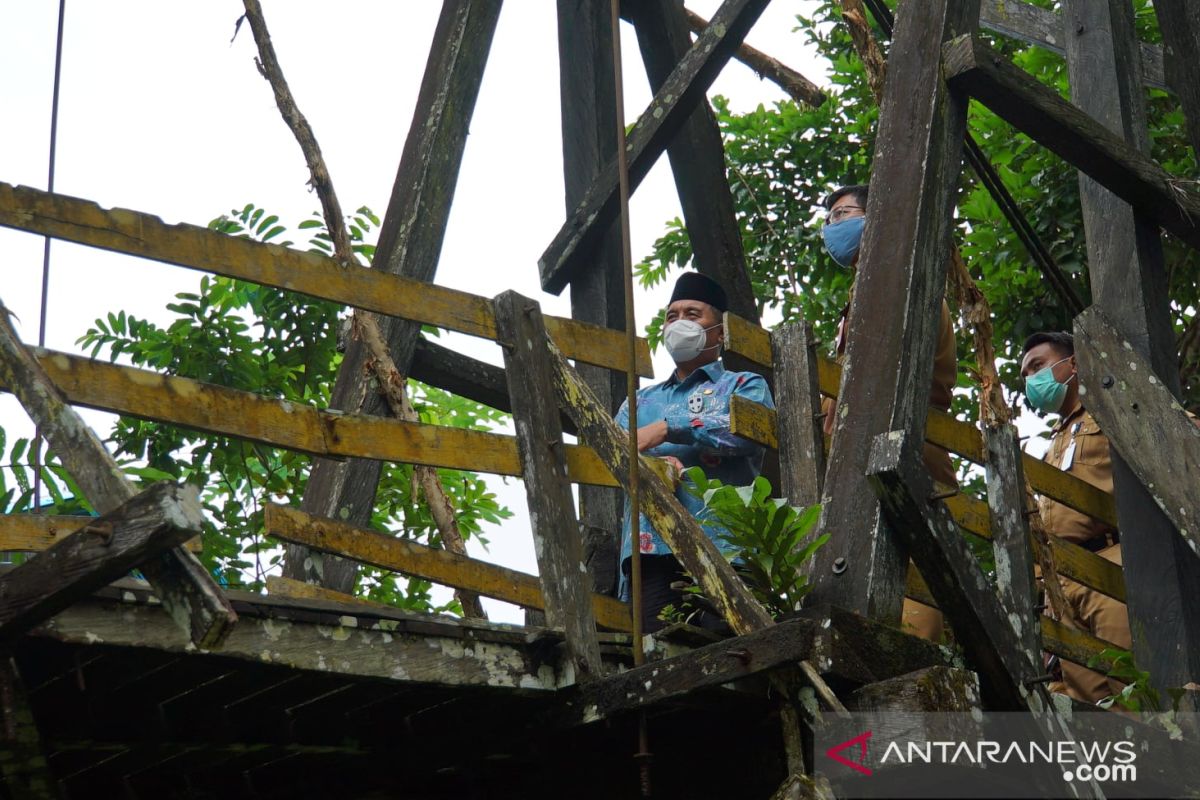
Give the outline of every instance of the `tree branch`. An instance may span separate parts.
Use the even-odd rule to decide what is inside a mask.
[[[346,267],[356,263],[345,221],[327,168],[311,127],[296,105],[276,57],[258,0],[242,0],[259,52],[258,64],[260,71],[270,84],[281,114],[299,143],[310,171],[310,181],[320,200],[326,226],[333,242],[335,258]],[[407,382],[388,352],[375,315],[355,309],[351,326],[369,350],[367,368],[373,373],[393,415],[405,421],[419,422],[419,417],[413,408],[406,393]],[[445,548],[457,554],[466,555],[465,544],[454,515],[454,509],[434,468],[426,466],[414,466],[414,475],[424,494]],[[462,606],[465,616],[486,619],[478,594],[460,590],[455,593]]]

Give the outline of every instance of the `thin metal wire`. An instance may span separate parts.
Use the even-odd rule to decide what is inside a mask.
[[[53,193],[55,186],[55,176],[58,122],[64,31],[65,8],[66,0],[60,0],[57,25],[55,65],[52,98],[48,168],[47,191]],[[46,335],[52,237],[46,236],[44,246],[39,316],[38,348],[45,347]],[[34,470],[33,495],[33,511],[39,511],[41,506],[41,428],[37,427],[31,449],[30,460]]]
[[[621,241],[624,284],[625,318],[628,363],[627,376],[627,395],[629,446],[629,476],[633,645],[634,662],[636,667],[644,663],[642,612],[642,574],[640,552],[639,452],[637,442],[638,418],[636,396],[638,380],[636,365],[637,342],[633,287],[633,277],[628,199],[630,194],[625,129],[622,59],[620,41],[619,0],[610,0],[610,14],[614,84]],[[648,746],[647,718],[643,711],[639,716],[638,731],[638,752],[635,757],[639,764],[641,793],[643,797],[651,797],[650,768],[651,755]]]

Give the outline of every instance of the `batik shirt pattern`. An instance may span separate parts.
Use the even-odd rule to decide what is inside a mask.
[[[697,369],[682,382],[674,374],[665,382],[638,391],[638,427],[664,420],[668,423],[667,441],[642,454],[653,457],[674,456],[687,468],[699,465],[710,479],[717,479],[727,485],[748,486],[760,472],[765,449],[758,444],[732,434],[730,430],[730,402],[733,395],[774,408],[766,380],[756,373],[726,371],[719,361]],[[705,522],[704,502],[687,491],[686,480],[674,491],[683,508],[699,520],[708,537],[725,553],[735,549],[718,537],[719,527]],[[672,552],[643,514],[639,532],[640,553],[647,555],[666,555]],[[623,567],[631,554],[630,507],[627,498],[624,512],[621,560]],[[626,402],[616,416],[617,423],[628,430],[628,410]],[[622,568],[620,596],[628,598],[628,580]]]

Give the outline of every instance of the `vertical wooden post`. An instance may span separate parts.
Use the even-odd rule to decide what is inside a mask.
[[[953,196],[961,170],[968,98],[948,89],[941,75],[941,43],[976,29],[979,1],[911,0],[900,7],[883,98],[866,226],[848,325],[847,365],[843,371],[820,526],[832,539],[816,554],[810,603],[837,605],[883,621],[899,623],[908,557],[902,542],[888,531],[865,476],[872,443],[878,434],[904,429],[915,441],[923,441],[939,318],[949,257]]]
[[[585,585],[586,568],[570,483],[567,476],[561,429],[546,334],[538,303],[511,291],[497,296],[493,302],[498,336],[503,352],[533,536],[549,627],[564,630],[577,681],[582,682],[602,676],[602,670],[589,585]]]
[[[1035,610],[1036,586],[1028,521],[1025,511],[1027,503],[1026,485],[1017,430],[1010,424],[984,427],[987,461],[985,465],[993,549],[995,556],[998,589],[1001,603],[1012,627],[1024,650],[1036,660],[1042,652],[1039,613]]]
[[[446,0],[435,32],[416,107],[376,249],[373,268],[430,282],[436,271],[468,129],[501,6],[501,0]],[[358,458],[343,462],[317,458],[314,463],[301,506],[306,512],[364,526],[370,521],[382,465],[379,461]],[[369,355],[362,341],[352,340],[339,370],[329,405],[340,410],[387,416],[388,404],[378,391],[364,366]],[[311,553],[304,546],[287,546],[284,577],[318,583],[341,592],[351,591],[357,569],[356,563]],[[420,328],[419,324],[388,317],[379,318],[381,334],[399,371],[408,373]]]
[[[61,796],[58,785],[49,770],[36,723],[14,659],[6,653],[0,653],[0,795],[18,800],[55,800]]]
[[[558,0],[558,32],[565,205],[568,216],[575,210],[606,163],[615,159],[615,89],[612,67],[612,39],[609,0]],[[590,259],[591,267],[570,283],[571,317],[618,330],[624,328],[624,306],[620,234],[616,226],[611,226]],[[579,486],[580,516],[585,525],[608,532],[608,541],[593,560],[593,582],[596,592],[615,594],[623,500],[619,490],[605,487]],[[615,413],[625,395],[625,378],[620,373],[580,364],[577,370],[610,413]],[[613,568],[605,569],[600,562],[612,560]]]
[[[1190,140],[1196,157],[1200,159],[1200,61],[1196,58],[1200,50],[1200,5],[1192,0],[1155,0],[1154,5],[1164,43],[1164,64],[1167,83],[1178,97],[1184,110]]]
[[[771,334],[777,414],[781,481],[779,491],[792,505],[803,507],[818,503],[821,498],[825,473],[824,437],[820,414],[821,401],[818,382],[816,344],[811,323],[803,320],[777,327]]]
[[[759,314],[746,268],[744,250],[726,174],[723,145],[715,117],[706,99],[702,99],[668,147],[668,155],[693,250],[696,270],[716,280],[725,288],[729,301],[729,311],[757,323]],[[636,30],[640,49],[652,90],[657,93],[692,44],[686,13],[681,0],[664,0],[660,2],[625,3],[625,9]]]
[[[1159,689],[1184,685],[1200,672],[1200,563],[1120,455],[1113,451],[1113,469],[1131,630],[1136,661]],[[1156,376],[1177,399],[1181,395],[1174,341],[1168,310],[1167,283],[1157,225],[1139,217],[1129,205],[1081,173],[1080,187],[1093,297],[1120,335],[1148,360]],[[1149,138],[1140,83],[1140,57],[1133,25],[1132,6],[1125,0],[1066,0],[1063,17],[1073,103],[1142,152],[1149,153]],[[1098,386],[1102,375],[1082,373],[1084,386]]]

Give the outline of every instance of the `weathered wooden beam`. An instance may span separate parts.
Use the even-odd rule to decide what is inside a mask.
[[[591,608],[589,587],[584,584],[587,571],[563,450],[562,432],[557,423],[558,415],[546,334],[538,303],[511,291],[498,295],[493,302],[498,331],[503,350],[517,440],[548,627],[564,631],[568,655],[579,683],[595,680],[603,674]]]
[[[1003,612],[992,589],[942,504],[929,500],[934,484],[921,466],[920,449],[913,446],[915,440],[902,430],[877,436],[868,467],[869,485],[879,498],[892,530],[905,541],[913,560],[951,626],[970,664],[981,674],[985,700],[996,710],[1023,710],[1029,708],[1033,691],[1044,693],[1044,687],[1029,683],[1039,676],[1034,654],[1023,649],[1020,639]]]
[[[769,0],[725,0],[703,32],[674,69],[630,132],[627,141],[630,186],[636,188],[688,117],[766,6]],[[610,227],[618,211],[618,182],[616,159],[608,162],[539,260],[542,288],[557,295],[588,264],[598,241]]]
[[[297,509],[271,504],[264,506],[264,526],[269,536],[385,569],[423,578],[443,585],[466,590],[524,607],[544,609],[543,594],[537,577],[374,531],[333,520],[311,516]],[[628,631],[632,629],[629,606],[613,598],[594,594],[590,596],[592,612],[598,624],[611,630]]]
[[[1091,177],[1157,224],[1194,247],[1200,247],[1200,197],[1185,187],[1185,182],[1169,174],[1150,158],[1129,145],[1083,111],[1064,100],[1052,89],[1041,84],[982,42],[972,37],[962,37],[947,44],[944,53],[945,73],[951,84],[967,91],[999,116]]]
[[[553,691],[559,684],[559,674],[550,663],[535,666],[524,637],[484,637],[484,630],[432,621],[412,631],[392,619],[348,616],[357,609],[343,606],[341,613],[324,613],[307,619],[277,614],[260,616],[244,613],[219,651],[220,657],[309,671],[383,679],[393,684],[463,686],[497,690]],[[57,615],[31,634],[70,643],[87,644],[100,640],[112,646],[147,648],[199,658],[204,657],[159,606],[101,601],[81,601]]]
[[[900,712],[933,713],[969,713],[978,709],[980,704],[978,675],[968,670],[950,667],[934,666],[863,686],[853,691],[847,699],[847,706],[855,712],[880,711],[890,713]]]
[[[43,742],[24,686],[14,658],[5,651],[0,656],[0,789],[6,797],[16,800],[57,800],[62,797],[61,788],[49,768],[46,756],[47,748]]]
[[[1061,13],[1036,6],[1022,0],[984,0],[981,4],[980,27],[1038,46],[1060,55],[1066,55],[1064,30],[1069,20]],[[1141,79],[1144,86],[1161,89],[1171,89],[1164,76],[1164,54],[1162,48],[1143,42],[1140,45],[1141,61]],[[1155,3],[1156,12],[1159,4]]]
[[[773,394],[780,399],[776,415],[779,437],[780,472],[783,483],[778,490],[794,506],[808,506],[821,501],[825,471],[825,457],[816,349],[811,323],[804,320],[778,327],[771,333],[771,346],[775,368]]]
[[[610,0],[557,0],[556,11],[564,189],[564,214],[569,215],[584,199],[590,186],[616,156],[616,81],[613,64],[613,33]],[[569,290],[572,317],[606,328],[624,330],[624,261],[619,226],[606,226],[589,255],[589,266],[573,277]],[[607,540],[601,550],[612,553],[614,566],[619,547],[623,500],[618,490],[582,486],[578,497],[581,521],[594,531],[604,531]],[[625,376],[577,363],[578,371],[607,409],[615,413],[625,395]],[[617,571],[597,562],[591,573],[594,579]],[[607,592],[616,593],[616,581],[601,586]]]
[[[989,502],[998,595],[1012,627],[1025,651],[1036,655],[1042,651],[1040,629],[1034,622],[1038,615],[1035,607],[1038,591],[1035,577],[1030,528],[1026,511],[1027,493],[1022,463],[1022,453],[1016,427],[1008,424],[984,427],[987,456],[985,475]]]
[[[1200,554],[1200,506],[1197,502],[1196,486],[1200,483],[1200,431],[1145,358],[1118,333],[1099,308],[1093,306],[1075,319],[1076,349],[1081,372],[1089,378],[1082,386],[1088,410],[1095,416],[1112,445],[1148,489],[1153,500],[1182,536],[1193,553]]]
[[[1184,0],[1158,0],[1153,4],[1164,43],[1163,56],[1167,85],[1177,95],[1185,113],[1187,129],[1194,153],[1200,158],[1200,65],[1196,56],[1200,49],[1200,5]],[[1147,54],[1143,45],[1142,54],[1143,67],[1147,67]]]
[[[741,230],[736,218],[725,164],[724,147],[715,117],[706,99],[701,97],[669,145],[667,151],[693,253],[695,269],[717,281],[726,291],[731,312],[756,321],[760,315],[747,270]],[[634,26],[652,91],[657,91],[665,85],[677,63],[686,55],[692,44],[687,15],[680,0],[626,3],[623,9]]]
[[[745,634],[773,623],[772,619],[736,575],[724,557],[695,520],[678,502],[672,489],[646,457],[641,457],[639,481],[641,510],[686,570],[695,577],[705,596],[714,604],[736,633]],[[554,386],[559,403],[574,419],[582,440],[589,444],[627,490],[629,473],[628,436],[615,422],[578,376],[562,354],[551,344],[549,348],[554,369]]]
[[[1185,684],[1200,672],[1200,562],[1118,450],[1112,453],[1114,491],[1117,501],[1133,648],[1137,661],[1160,691]],[[1081,174],[1080,195],[1088,252],[1089,275],[1094,302],[1136,354],[1142,355],[1158,381],[1177,399],[1180,395],[1177,348],[1170,314],[1167,275],[1154,208],[1122,195],[1119,187],[1105,185],[1111,192]],[[1063,5],[1069,22],[1067,47],[1072,101],[1102,133],[1121,143],[1127,153],[1149,161],[1150,141],[1143,94],[1136,82],[1138,59],[1132,6],[1123,0],[1068,0]],[[1200,208],[1200,196],[1182,189],[1175,181],[1166,185],[1171,213],[1186,215]],[[1103,377],[1081,368],[1079,377],[1085,386],[1097,387]],[[1200,219],[1190,215],[1186,220],[1196,233],[1192,246],[1200,246]],[[1100,366],[1094,358],[1088,366]]]
[[[832,535],[812,563],[812,602],[834,604],[883,621],[899,622],[907,560],[902,539],[890,534],[866,483],[866,468],[876,435],[902,429],[919,442],[924,440],[929,404],[928,392],[914,390],[929,385],[949,257],[954,197],[961,172],[968,97],[948,89],[941,75],[941,43],[978,28],[979,1],[930,0],[905,4],[897,22],[882,101],[872,183],[884,190],[871,193],[846,334],[848,343],[818,530]],[[888,202],[895,195],[909,198],[902,205]]]
[[[800,618],[773,625],[730,641],[717,642],[681,655],[653,662],[565,692],[560,704],[550,714],[548,724],[557,727],[568,727],[600,721],[621,713],[657,705],[703,689],[750,677],[770,670],[794,665],[797,661],[827,655],[830,633],[815,620]]]
[[[0,379],[17,397],[94,509],[101,514],[114,510],[135,496],[136,490],[96,435],[64,400],[56,384],[20,340],[12,326],[8,311],[0,302]],[[215,646],[221,641],[237,618],[211,576],[191,553],[179,546],[155,554],[139,565],[178,624],[188,631],[196,645]]]
[[[0,581],[0,641],[10,641],[75,602],[196,535],[203,525],[204,519],[197,488],[162,482],[137,495],[9,572]]]
[[[189,224],[169,225],[152,215],[125,209],[106,210],[92,202],[21,186],[0,183],[0,226],[7,227],[273,287],[487,339],[495,339],[495,325],[487,298],[407,277],[361,267],[344,268],[328,256],[230,236]],[[546,325],[555,341],[570,358],[623,372],[628,361],[624,334],[567,318],[546,316]],[[648,377],[654,375],[647,344],[639,341],[638,374]]]

